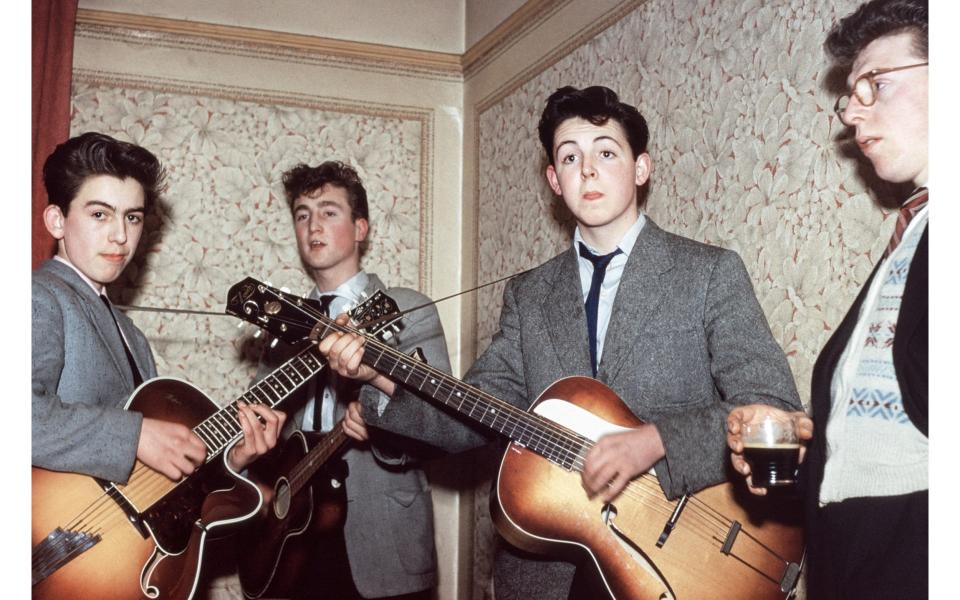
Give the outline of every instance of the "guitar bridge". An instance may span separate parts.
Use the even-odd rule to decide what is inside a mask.
[[[680,515],[689,499],[689,495],[683,495],[680,499],[670,517],[666,522],[656,544],[659,549],[664,545],[670,535],[675,528],[679,520]]]

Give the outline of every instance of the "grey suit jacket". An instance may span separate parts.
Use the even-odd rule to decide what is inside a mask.
[[[739,255],[665,232],[648,218],[626,263],[612,310],[597,378],[613,389],[640,419],[656,424],[667,453],[655,466],[664,494],[672,498],[725,480],[725,416],[735,404],[766,403],[798,411],[801,405],[785,355],[772,336]],[[501,399],[526,409],[547,386],[563,376],[591,376],[587,329],[576,252],[571,248],[530,272],[507,283],[498,334],[465,377],[466,381]],[[410,403],[401,392],[379,419],[370,416],[369,423],[460,451],[483,442],[489,435],[439,410],[425,409],[425,403]],[[530,560],[509,548],[497,557],[497,598],[565,598],[573,572],[573,565]],[[371,412],[364,406],[365,420]]]
[[[90,286],[68,265],[49,259],[32,274],[32,464],[47,469],[82,473],[125,484],[134,464],[142,419],[141,413],[124,410],[134,384],[120,335],[107,309]],[[122,328],[144,380],[156,377],[156,368],[148,342],[143,334],[126,315],[114,309],[114,315]]]
[[[370,443],[362,444],[351,440],[343,456],[348,466],[346,485],[348,504],[344,534],[349,562],[357,589],[365,597],[393,596],[416,592],[436,585],[436,563],[431,492],[425,475],[417,465],[417,448],[407,448],[392,434],[371,429]],[[431,305],[403,317],[401,330],[390,343],[405,352],[420,347],[430,365],[449,373],[450,365],[443,330],[435,307]],[[386,288],[376,275],[368,274],[367,295],[383,289],[403,310],[430,302],[426,296],[408,288]],[[314,386],[306,384],[279,408],[292,413],[284,432],[288,434],[302,423],[307,394]],[[291,349],[280,344],[276,351],[266,354],[257,377],[262,377],[291,355]],[[376,388],[364,385],[359,391],[360,400],[370,406],[375,414],[384,397]],[[331,373],[338,398],[336,417],[341,418],[344,412],[345,381]]]

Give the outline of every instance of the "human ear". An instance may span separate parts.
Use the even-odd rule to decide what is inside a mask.
[[[369,228],[369,224],[367,220],[362,218],[357,218],[354,223],[355,229],[355,242],[363,242],[366,238]]]
[[[64,237],[64,221],[65,217],[62,212],[59,206],[51,204],[43,210],[43,222],[49,234],[57,240],[62,240]]]
[[[562,196],[562,192],[554,165],[549,165],[546,169],[545,175],[548,182],[551,188],[556,195]]]
[[[636,158],[635,169],[635,182],[637,186],[642,186],[648,179],[650,175],[652,167],[652,162],[648,153],[642,153]]]

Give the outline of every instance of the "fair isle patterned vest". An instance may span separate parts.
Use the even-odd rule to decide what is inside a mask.
[[[833,404],[827,427],[827,458],[819,501],[824,504],[855,497],[898,495],[928,489],[928,440],[912,423],[904,410],[901,394],[893,363],[892,349],[904,287],[915,251],[927,222],[927,212],[923,209],[913,221],[900,243],[880,268],[862,307],[859,320],[835,372],[832,385]]]

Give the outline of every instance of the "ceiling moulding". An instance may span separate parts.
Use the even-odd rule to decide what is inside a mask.
[[[462,60],[464,76],[468,77],[472,73],[480,69],[505,51],[517,41],[573,0],[528,0],[505,20],[482,38],[463,54]]]
[[[77,13],[77,35],[81,37],[105,39],[156,46],[179,48],[294,62],[341,66],[357,69],[395,74],[402,73],[435,79],[462,80],[462,55],[412,49],[250,28],[97,10],[79,9]]]
[[[571,33],[570,37],[560,42],[551,50],[525,68],[475,104],[478,120],[479,115],[500,101],[583,45],[589,42],[608,28],[621,20],[649,0],[624,0],[618,4],[598,19],[584,25],[580,30]]]

